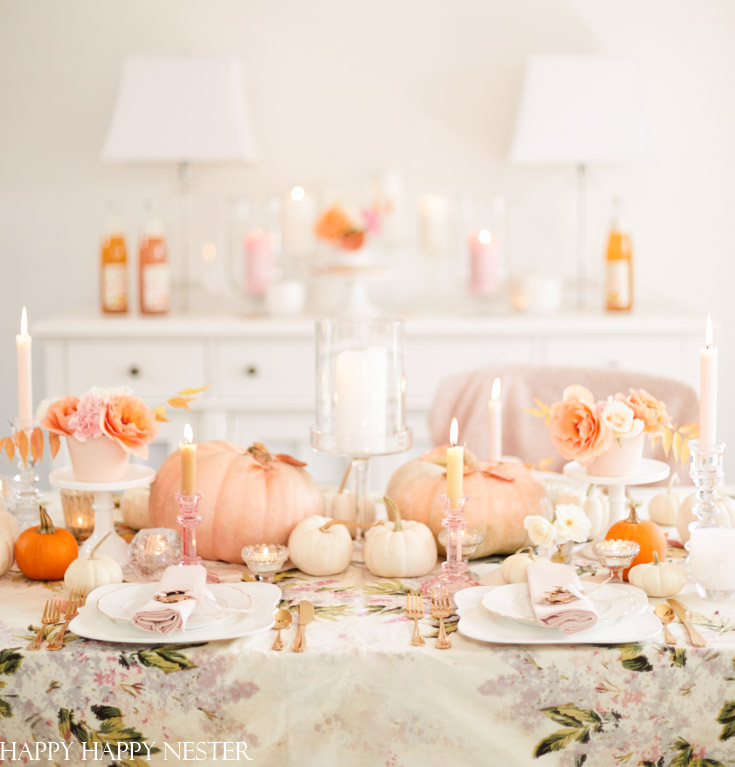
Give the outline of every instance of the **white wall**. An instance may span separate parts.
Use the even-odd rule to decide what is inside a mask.
[[[716,315],[723,381],[735,380],[735,320],[732,213],[735,208],[735,4],[728,0],[616,0],[401,0],[280,0],[268,3],[249,0],[125,0],[0,0],[0,300],[0,354],[5,362],[0,388],[0,419],[15,411],[13,340],[22,304],[28,304],[31,319],[69,308],[97,305],[97,244],[105,199],[118,198],[133,239],[144,198],[175,193],[173,168],[104,166],[97,160],[110,115],[122,57],[129,52],[233,52],[240,56],[261,156],[257,168],[196,169],[198,192],[221,202],[229,195],[281,191],[296,183],[360,183],[381,167],[401,168],[414,189],[501,193],[508,196],[515,259],[572,274],[574,266],[575,191],[573,170],[513,168],[506,161],[526,56],[531,53],[598,52],[631,55],[639,65],[655,154],[643,168],[592,171],[590,179],[590,241],[595,253],[601,252],[611,194],[621,192],[633,226],[638,301],[660,296]],[[721,385],[721,433],[735,447],[735,415],[726,385]]]

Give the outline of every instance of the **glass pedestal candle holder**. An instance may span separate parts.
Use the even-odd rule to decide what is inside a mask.
[[[446,589],[452,598],[456,592],[462,589],[480,585],[469,573],[468,565],[463,556],[463,534],[467,526],[464,516],[464,509],[467,497],[452,498],[443,494],[441,498],[445,507],[444,517],[442,522],[442,526],[445,532],[446,548],[446,560],[442,565],[442,572],[422,583],[421,589],[425,596],[430,597],[436,589]]]
[[[201,522],[201,517],[198,512],[198,505],[202,495],[198,493],[190,495],[176,492],[175,497],[179,505],[179,514],[176,519],[182,528],[183,549],[179,564],[184,565],[202,565],[202,559],[197,555],[196,546],[196,528]]]
[[[352,474],[358,523],[364,523],[368,460],[373,456],[401,453],[411,447],[412,435],[405,423],[405,393],[406,387],[403,357],[403,324],[400,320],[373,318],[339,318],[319,320],[316,325],[316,424],[312,427],[311,444],[314,449],[329,454],[349,457],[352,463]],[[353,561],[363,562],[363,533],[358,527],[353,549]]]
[[[690,440],[689,445],[691,455],[690,474],[696,488],[696,501],[692,512],[698,518],[688,526],[691,534],[695,529],[720,528],[717,521],[716,488],[723,475],[723,457],[725,446],[724,442],[708,445],[704,444],[699,440]],[[690,540],[685,545],[685,549],[690,550]]]
[[[30,448],[25,462],[16,448],[16,463],[17,469],[11,479],[11,488],[7,501],[8,509],[15,518],[21,531],[39,524],[39,506],[42,500],[42,494],[38,487],[39,477],[31,458]],[[18,418],[10,418],[11,431],[14,436],[20,430]],[[23,429],[30,443],[31,434],[34,427],[38,426],[37,422],[28,427]]]
[[[637,542],[619,539],[597,540],[593,545],[593,550],[602,565],[608,568],[610,572],[610,583],[624,583],[623,573],[629,567],[640,551],[640,547]]]
[[[267,582],[272,582],[273,578],[283,565],[288,557],[289,553],[287,547],[279,544],[269,544],[261,543],[243,546],[241,554],[243,560],[256,579]]]

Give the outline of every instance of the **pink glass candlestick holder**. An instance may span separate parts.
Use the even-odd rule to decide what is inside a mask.
[[[196,551],[196,528],[202,520],[198,512],[198,505],[202,495],[198,493],[190,495],[176,493],[175,497],[179,505],[179,514],[176,519],[182,527],[183,555],[179,561],[180,565],[201,565],[202,561]]]
[[[445,506],[444,515],[442,525],[445,531],[446,549],[446,560],[442,565],[443,572],[424,582],[421,587],[424,595],[429,596],[437,589],[446,588],[451,596],[461,589],[480,585],[469,573],[468,565],[463,556],[463,532],[468,525],[464,517],[464,508],[468,497],[452,498],[443,494],[441,498]]]

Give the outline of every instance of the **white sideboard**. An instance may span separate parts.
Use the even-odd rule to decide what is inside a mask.
[[[335,479],[341,471],[341,460],[315,454],[309,446],[314,404],[314,320],[307,318],[288,320],[242,317],[183,316],[157,317],[107,317],[92,313],[73,316],[58,316],[36,321],[31,331],[43,346],[43,397],[82,393],[90,387],[127,385],[154,407],[184,388],[210,385],[189,411],[171,410],[172,423],[163,425],[150,461],[155,465],[179,443],[186,420],[192,423],[198,440],[225,439],[244,445],[261,440],[275,452],[288,452],[308,462],[318,478]],[[703,318],[686,313],[639,312],[630,314],[568,314],[540,317],[522,315],[431,318],[406,318],[405,351],[408,425],[414,430],[413,456],[429,446],[427,414],[439,381],[449,374],[507,363],[560,364],[619,367],[673,377],[697,385],[697,351],[703,336]],[[380,487],[395,465],[407,459],[405,455],[372,460],[372,487]]]

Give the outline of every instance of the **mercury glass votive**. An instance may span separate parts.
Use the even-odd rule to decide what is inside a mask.
[[[78,542],[82,542],[89,538],[94,528],[94,512],[93,508],[94,496],[92,492],[80,490],[60,489],[60,495],[66,528]]]
[[[624,583],[623,572],[631,565],[633,560],[638,554],[640,550],[639,544],[633,541],[618,539],[606,539],[597,541],[593,545],[593,549],[601,564],[610,570],[610,583]]]
[[[271,582],[274,576],[284,564],[289,554],[287,547],[279,544],[271,544],[262,543],[247,545],[242,549],[241,556],[251,573],[259,580]]]
[[[167,528],[147,528],[139,531],[131,541],[128,551],[130,565],[134,573],[138,576],[145,579],[154,580],[160,576],[165,568],[178,562],[183,552],[183,545],[181,536],[178,531]]]

